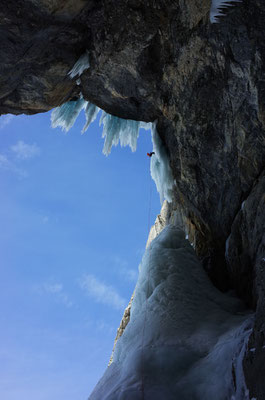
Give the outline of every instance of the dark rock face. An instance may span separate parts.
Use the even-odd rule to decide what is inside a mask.
[[[79,92],[75,90],[75,84],[67,76],[70,67],[75,63],[78,52],[82,52],[83,44],[82,29],[71,19],[69,15],[55,16],[47,12],[45,8],[35,6],[33,2],[20,0],[16,2],[11,1],[2,5],[0,13],[0,35],[1,39],[0,50],[1,58],[0,73],[0,113],[25,113],[29,114],[47,111],[53,107],[62,103]]]
[[[189,231],[199,256],[215,285],[222,290],[233,288],[250,305],[257,308],[257,318],[251,341],[261,351],[249,352],[245,360],[246,377],[251,396],[265,399],[265,378],[259,371],[265,359],[264,342],[265,319],[264,268],[265,246],[264,230],[265,222],[264,176],[265,158],[265,3],[259,0],[246,0],[230,8],[228,14],[219,24],[211,25],[209,21],[210,0],[191,0],[187,2],[180,0],[50,0],[34,1],[10,0],[0,8],[0,113],[35,113],[47,111],[83,93],[84,97],[108,112],[120,117],[146,121],[157,121],[158,132],[168,149],[173,174],[176,181],[173,208]],[[91,68],[82,74],[80,87],[68,77],[68,72],[87,48],[90,54]]]

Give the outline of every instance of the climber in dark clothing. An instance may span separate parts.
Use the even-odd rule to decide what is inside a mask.
[[[147,153],[147,156],[151,158],[153,154],[154,156],[155,152],[149,152],[151,153]]]

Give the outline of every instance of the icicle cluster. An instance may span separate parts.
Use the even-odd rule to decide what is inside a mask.
[[[219,17],[224,16],[225,16],[224,11],[224,9],[234,5],[234,3],[237,3],[242,1],[240,0],[212,0],[211,8],[210,13],[210,22],[213,23],[218,23],[219,21]]]
[[[156,184],[157,189],[160,195],[161,204],[165,198],[168,202],[172,202],[172,190],[174,183],[173,177],[169,162],[167,151],[162,142],[156,130],[156,124],[148,124],[138,121],[122,119],[102,111],[100,124],[103,124],[103,132],[102,137],[106,140],[104,141],[103,154],[109,155],[113,146],[117,146],[119,142],[121,146],[129,146],[133,152],[136,151],[138,137],[140,128],[149,129],[152,127],[152,140],[155,153],[151,159],[151,175]],[[57,127],[61,127],[63,131],[68,131],[74,124],[81,110],[84,109],[86,118],[86,123],[82,130],[82,134],[86,131],[91,123],[95,120],[100,110],[97,106],[84,100],[82,94],[78,100],[65,103],[61,106],[54,109],[51,116],[51,123],[53,128]],[[71,78],[78,77],[89,67],[89,56],[87,51],[79,59],[75,64],[69,73]]]
[[[136,151],[138,137],[140,128],[150,129],[151,125],[138,121],[122,119],[111,115],[103,111],[102,112],[100,123],[103,123],[103,138],[105,138],[103,152],[106,156],[110,154],[112,146],[117,146],[120,141],[121,146],[129,146],[133,152]],[[101,110],[93,104],[86,101],[82,98],[81,98],[76,101],[70,101],[57,108],[52,111],[51,120],[52,128],[61,127],[64,131],[68,131],[73,125],[82,109],[84,109],[86,117],[86,123],[82,131],[83,134],[92,122],[96,119],[97,115]]]
[[[77,77],[75,76],[80,76],[84,71],[90,67],[89,58],[89,54],[87,50],[78,60],[68,74],[72,78]]]
[[[87,102],[82,98],[81,98],[76,101],[70,101],[66,103],[65,103],[61,106],[56,108],[52,111],[51,118],[51,124],[53,128],[60,127],[65,131],[67,132],[74,124],[81,110],[86,107]]]
[[[122,119],[111,115],[103,111],[100,123],[103,123],[103,133],[102,137],[105,138],[103,152],[105,155],[109,155],[111,151],[112,146],[117,146],[120,141],[120,146],[129,146],[133,152],[136,151],[137,145],[137,140],[139,136],[140,123],[139,121],[129,120]]]
[[[156,129],[156,124],[154,123],[152,127],[152,136],[153,148],[154,154],[151,159],[151,175],[156,184],[157,189],[158,193],[159,191],[161,204],[165,198],[168,202],[172,202],[172,191],[174,183],[174,180],[169,162],[168,153],[159,136]]]
[[[98,113],[99,113],[100,109],[95,105],[91,103],[87,102],[86,101],[85,113],[86,119],[86,123],[82,130],[82,134],[83,133],[87,130],[89,126],[96,118]]]

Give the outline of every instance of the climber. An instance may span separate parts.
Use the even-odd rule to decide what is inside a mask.
[[[147,153],[147,156],[151,158],[153,154],[154,156],[155,152],[149,152],[151,153]]]

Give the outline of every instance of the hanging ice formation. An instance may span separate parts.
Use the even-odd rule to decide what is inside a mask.
[[[153,148],[154,154],[151,159],[151,175],[156,184],[157,190],[160,195],[160,199],[161,205],[164,199],[171,203],[172,199],[174,180],[169,162],[168,154],[166,149],[161,140],[157,132],[155,123],[153,123],[152,130],[152,136]]]
[[[100,123],[103,123],[103,138],[105,138],[103,153],[106,155],[110,154],[112,146],[116,146],[120,142],[121,146],[130,146],[132,151],[136,151],[138,137],[140,128],[150,129],[150,125],[139,121],[129,120],[119,118],[106,113],[103,110]],[[96,119],[97,115],[101,110],[93,104],[86,101],[81,97],[81,98],[75,101],[70,101],[53,110],[51,116],[51,123],[53,128],[60,127],[67,132],[72,127],[82,109],[85,109],[86,123],[82,131],[83,134],[92,122]]]
[[[219,21],[219,17],[224,16],[225,16],[224,10],[229,7],[234,5],[234,3],[237,3],[242,1],[240,0],[212,0],[211,8],[210,13],[210,22],[213,23],[218,23]]]
[[[136,151],[137,145],[137,140],[139,135],[140,123],[139,121],[129,120],[123,119],[110,115],[103,111],[102,114],[100,124],[103,123],[103,132],[102,137],[105,138],[103,152],[105,155],[109,155],[111,151],[112,146],[117,146],[120,141],[120,146],[129,146],[133,152]]]
[[[59,107],[55,108],[52,112],[51,117],[51,124],[53,128],[60,127],[65,131],[67,132],[74,124],[81,110],[86,107],[87,103],[81,96],[78,100],[74,101],[70,101],[65,103]]]
[[[72,78],[77,77],[75,76],[80,76],[84,71],[90,67],[89,58],[89,54],[87,50],[78,60],[68,74]]]
[[[119,142],[123,146],[129,146],[133,152],[136,151],[137,143],[140,128],[148,130],[152,127],[152,138],[155,155],[151,159],[151,175],[156,184],[157,189],[160,195],[161,204],[165,198],[168,202],[172,202],[172,190],[174,181],[170,166],[167,152],[156,130],[156,124],[146,123],[138,121],[122,119],[106,113],[103,110],[100,123],[103,123],[103,138],[105,138],[103,152],[106,156],[110,154],[112,146],[117,146]],[[101,110],[93,104],[85,101],[82,97],[75,101],[70,101],[53,110],[51,116],[51,123],[53,128],[60,127],[67,132],[72,126],[83,108],[86,116],[86,123],[81,132],[84,133],[92,122],[96,119],[97,115]]]
[[[252,315],[245,311],[243,304],[233,295],[220,293],[211,283],[189,242],[185,238],[185,234],[175,226],[169,225],[155,238],[146,251],[139,268],[139,276],[132,304],[130,320],[123,334],[118,341],[113,356],[113,362],[108,368],[91,395],[89,400],[107,400],[126,399],[143,400],[177,400],[222,400],[226,399],[241,400],[248,399],[244,377],[242,363],[248,339],[252,326]]]
[[[84,127],[83,126],[82,133],[83,133],[87,130],[89,126],[96,118],[98,113],[99,113],[100,109],[95,105],[91,103],[87,102],[86,103],[85,109],[86,123]]]
[[[121,146],[129,146],[133,152],[136,151],[138,137],[140,128],[149,129],[152,125],[152,137],[155,155],[151,158],[151,175],[155,182],[158,191],[160,195],[161,204],[165,198],[168,202],[172,202],[172,190],[174,181],[169,163],[167,152],[162,143],[156,131],[156,124],[149,124],[138,121],[119,118],[102,111],[102,115],[99,123],[103,125],[103,132],[102,137],[106,140],[104,141],[103,154],[109,155],[113,146],[117,146],[119,142]],[[85,109],[86,123],[82,130],[83,134],[89,126],[96,118],[100,110],[97,106],[84,100],[81,93],[79,100],[70,101],[53,110],[51,116],[51,123],[53,128],[60,127],[67,132],[73,126],[81,110]],[[69,73],[71,78],[78,77],[89,67],[89,53],[86,51],[75,64]]]

